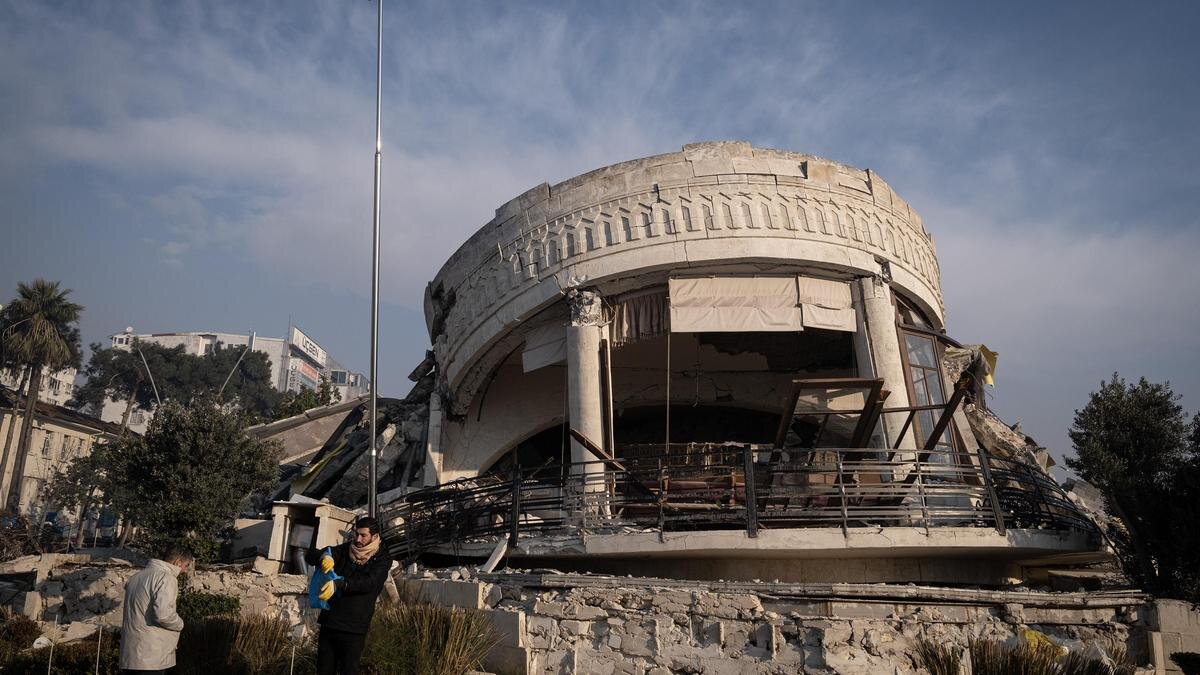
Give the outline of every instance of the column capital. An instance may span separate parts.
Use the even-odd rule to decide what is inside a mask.
[[[570,326],[601,326],[604,322],[601,297],[597,291],[591,290],[571,289],[567,294],[567,301],[570,313]]]

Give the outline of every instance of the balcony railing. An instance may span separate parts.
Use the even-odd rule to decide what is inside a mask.
[[[667,453],[485,474],[413,492],[384,508],[385,536],[395,555],[406,559],[432,548],[507,535],[514,546],[522,534],[548,534],[744,530],[754,538],[760,529],[836,527],[846,532],[857,527],[963,527],[1033,529],[1083,532],[1098,544],[1099,532],[1091,520],[1073,505],[1054,481],[1034,467],[988,456],[980,449],[975,456],[932,455],[863,449],[822,448],[788,453],[760,445],[711,445],[671,447]]]

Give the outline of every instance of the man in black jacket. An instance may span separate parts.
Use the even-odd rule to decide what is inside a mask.
[[[332,556],[324,554],[324,549],[311,549],[306,555],[306,561],[311,565],[318,565],[326,572],[332,570],[342,578],[336,581],[327,582],[320,590],[320,598],[328,601],[329,609],[321,612],[318,642],[317,667],[319,675],[357,675],[366,637],[375,609],[376,600],[386,581],[393,560],[381,541],[379,523],[374,517],[363,517],[356,521],[353,541],[332,548]]]

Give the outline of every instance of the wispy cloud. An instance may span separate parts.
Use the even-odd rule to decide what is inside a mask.
[[[543,180],[554,182],[609,163],[670,150],[691,141],[732,138],[811,152],[877,170],[921,212],[939,244],[952,333],[1001,348],[1012,405],[1027,406],[1061,445],[1064,414],[1108,368],[1181,375],[1180,388],[1200,404],[1200,374],[1180,364],[1200,347],[1188,293],[1200,286],[1188,257],[1197,247],[1200,180],[1190,165],[1200,146],[1188,116],[1200,103],[1199,85],[1170,75],[1200,69],[1200,53],[1178,19],[1154,9],[1078,26],[1071,7],[1050,7],[1033,17],[1009,7],[874,8],[870,13],[820,3],[513,5],[422,2],[388,6],[384,101],[383,245],[385,303],[418,309],[422,286],[454,248],[490,218],[495,207]],[[0,95],[0,181],[28,181],[34,190],[69,181],[74,198],[96,205],[92,220],[73,227],[110,229],[113,237],[150,238],[162,261],[176,266],[213,251],[226,263],[360,297],[367,290],[374,97],[374,7],[369,2],[292,4],[283,8],[241,3],[83,3],[69,7],[11,0],[0,6]],[[1119,39],[1137,42],[1119,61],[1095,57]]]

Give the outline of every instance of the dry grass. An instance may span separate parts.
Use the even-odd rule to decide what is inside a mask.
[[[372,624],[364,655],[364,671],[373,675],[459,675],[480,666],[484,658],[498,640],[487,617],[480,613],[417,603],[380,607]]]
[[[187,624],[181,637],[177,657],[177,674],[182,675],[214,675],[218,673],[268,675],[288,673],[291,664],[293,643],[290,625],[276,617],[260,615],[238,617],[212,616]],[[312,672],[313,650],[310,640],[296,643],[296,673]]]
[[[925,638],[917,642],[915,653],[919,665],[929,671],[930,675],[958,675],[961,662],[961,651],[955,646],[934,642]]]
[[[997,641],[973,641],[970,647],[974,675],[1133,675],[1135,668],[1127,659],[1123,650],[1114,650],[1113,659],[1116,665],[1075,652],[1063,655],[1055,648],[1039,643],[1033,644],[1023,641],[1013,647]]]
[[[280,618],[261,615],[241,618],[233,645],[232,655],[236,666],[244,668],[246,672],[255,674],[288,673],[291,663],[293,643],[290,626]],[[312,647],[306,642],[296,645],[297,661],[304,660],[306,664]]]

